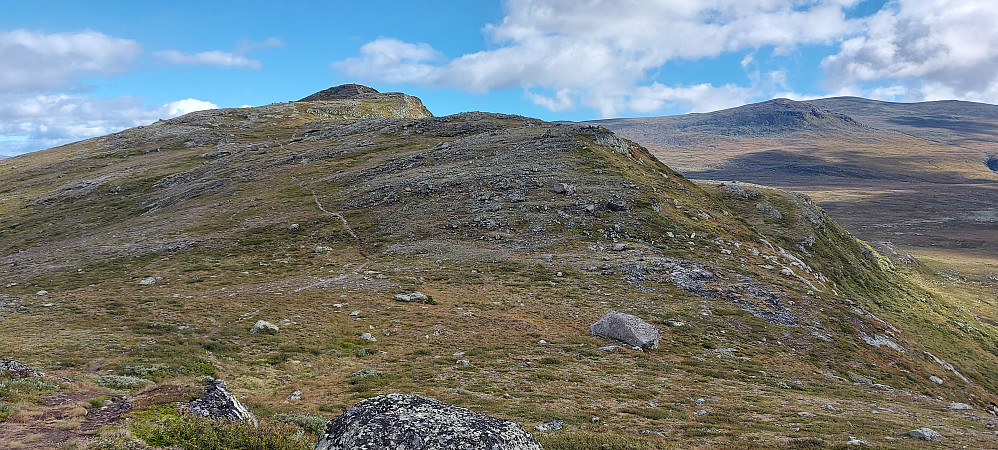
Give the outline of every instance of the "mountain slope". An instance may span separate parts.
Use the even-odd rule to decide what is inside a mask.
[[[148,377],[162,392],[192,386],[201,375],[220,375],[264,421],[278,422],[277,412],[331,416],[367,397],[392,390],[421,393],[533,426],[554,419],[566,421],[565,431],[540,436],[547,448],[710,446],[840,445],[856,434],[877,440],[929,424],[957,443],[980,447],[994,439],[982,413],[994,399],[998,333],[922,290],[877,253],[845,232],[804,196],[749,185],[695,185],[654,158],[646,149],[595,125],[549,123],[524,117],[474,112],[433,118],[413,98],[352,88],[344,98],[198,112],[167,121],[0,162],[0,252],[4,286],[0,334],[7,355],[78,383],[60,388],[78,402],[113,394],[99,386],[107,375]],[[663,330],[661,348],[643,353],[588,335],[588,326],[611,309],[637,315]],[[3,394],[23,415],[0,426],[0,442],[52,436],[40,396]],[[177,414],[159,402],[126,424],[138,435]],[[261,318],[281,327],[275,335],[250,334],[250,325]],[[425,303],[398,302],[393,296],[418,290],[430,296]],[[974,411],[939,411],[952,401],[972,403]],[[123,391],[148,403],[142,392]]]

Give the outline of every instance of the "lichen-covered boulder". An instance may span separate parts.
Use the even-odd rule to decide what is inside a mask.
[[[518,424],[421,396],[395,393],[364,400],[349,409],[339,417],[330,421],[314,450],[367,450],[382,449],[405,450],[541,450],[539,443]]]
[[[589,328],[591,334],[607,337],[626,343],[634,347],[647,348],[653,349],[658,347],[660,336],[658,328],[651,324],[635,316],[611,311],[604,316]]]
[[[190,402],[191,411],[195,414],[204,417],[223,419],[236,423],[240,422],[259,426],[256,417],[228,390],[225,382],[220,379],[212,379],[206,389],[205,395]]]
[[[45,376],[41,372],[31,367],[12,359],[4,358],[0,358],[0,372],[10,372],[15,376],[23,378],[28,377],[32,377],[39,378]]]

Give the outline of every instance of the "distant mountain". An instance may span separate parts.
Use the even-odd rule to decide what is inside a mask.
[[[809,103],[825,109],[850,116],[867,125],[878,129],[899,131],[919,138],[956,145],[965,145],[978,146],[983,142],[990,143],[998,143],[998,105],[951,100],[914,103],[902,103],[886,102],[854,97],[836,97],[807,101]]]
[[[998,218],[993,211],[998,192],[998,106],[960,101],[943,101],[903,104],[849,97],[839,97],[800,102],[778,99],[710,113],[662,117],[594,121],[647,147],[662,161],[691,178],[745,181],[807,192],[850,231],[871,242],[893,242],[911,250],[941,248],[979,251],[998,262],[998,234],[993,231]]]

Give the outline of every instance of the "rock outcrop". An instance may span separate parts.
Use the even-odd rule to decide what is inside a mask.
[[[303,102],[314,101],[325,101],[342,100],[355,98],[364,94],[377,94],[380,92],[375,89],[370,87],[357,84],[346,84],[335,86],[315,93],[298,100]]]
[[[233,422],[251,424],[258,427],[258,422],[255,416],[228,390],[225,382],[220,379],[212,379],[207,387],[205,395],[190,402],[191,411],[198,416],[227,420]]]
[[[43,376],[43,373],[31,367],[12,359],[4,358],[0,358],[0,372],[5,371],[13,373],[15,376],[23,378],[28,377],[32,377],[39,378]]]
[[[541,450],[537,440],[516,423],[500,419],[421,396],[394,393],[364,400],[327,424],[325,431],[315,446],[315,450],[371,450],[375,449],[448,450],[474,449],[489,450]]]
[[[607,337],[626,343],[634,347],[647,348],[657,348],[660,336],[659,330],[653,325],[635,316],[611,311],[604,316],[589,328],[591,334]]]

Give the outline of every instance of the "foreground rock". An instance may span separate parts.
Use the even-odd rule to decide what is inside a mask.
[[[907,434],[910,438],[928,441],[942,439],[943,437],[941,434],[928,427],[925,427],[910,431]]]
[[[325,431],[314,450],[343,450],[350,449],[365,450],[382,449],[441,450],[446,449],[523,450],[541,450],[537,440],[516,423],[491,417],[487,415],[451,405],[426,397],[394,393],[364,400],[327,424]]]
[[[15,376],[23,378],[26,377],[33,377],[38,378],[43,377],[43,373],[31,367],[12,359],[4,358],[0,358],[0,372],[5,371],[13,373]]]
[[[659,330],[653,325],[635,316],[616,312],[609,312],[589,328],[591,334],[607,337],[624,342],[634,347],[647,348],[653,349],[658,347],[660,337]]]
[[[212,379],[206,390],[206,394],[200,398],[193,400],[190,404],[192,412],[199,416],[226,420],[233,422],[251,424],[258,427],[257,419],[227,388],[226,383],[220,379]]]

